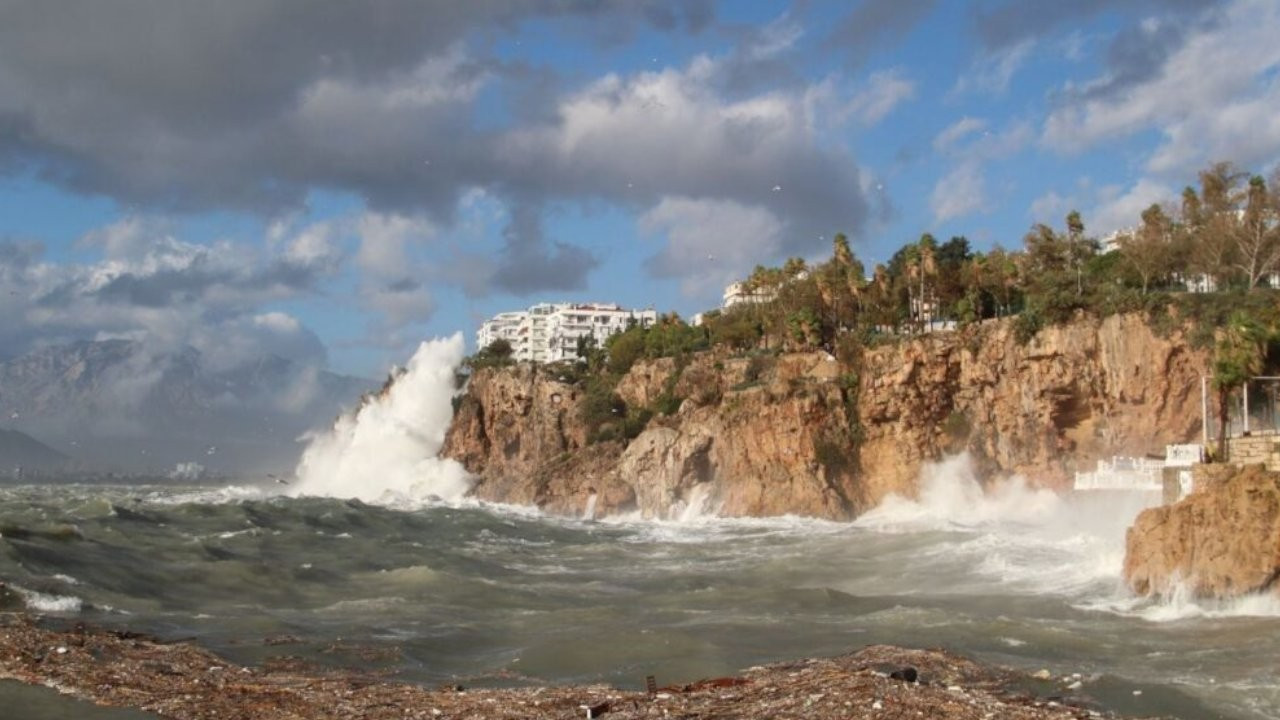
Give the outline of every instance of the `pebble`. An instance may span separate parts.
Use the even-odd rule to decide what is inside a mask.
[[[883,706],[880,700],[877,700],[872,703],[872,709],[879,710],[883,708]]]

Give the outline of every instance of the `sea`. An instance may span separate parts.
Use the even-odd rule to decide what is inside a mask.
[[[1047,676],[1029,689],[1136,716],[1251,719],[1280,717],[1280,604],[1272,596],[1213,602],[1178,595],[1158,601],[1132,597],[1120,579],[1125,531],[1139,511],[1160,499],[1144,494],[1058,495],[1019,478],[979,478],[963,454],[924,468],[917,498],[892,497],[851,523],[804,518],[728,519],[716,516],[714,498],[670,521],[614,516],[551,517],[527,507],[479,503],[466,497],[467,473],[437,455],[448,419],[461,338],[425,342],[394,387],[312,438],[294,477],[210,483],[150,482],[8,484],[0,486],[0,578],[8,587],[3,609],[196,642],[241,664],[264,664],[286,657],[322,666],[376,670],[405,683],[478,687],[597,683],[641,689],[650,675],[662,686],[727,675],[764,663],[847,653],[876,642],[945,650]],[[92,708],[47,690],[0,682],[0,707],[29,707],[26,718],[150,718],[146,713]]]

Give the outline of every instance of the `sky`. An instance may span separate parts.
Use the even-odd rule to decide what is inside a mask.
[[[868,268],[927,231],[942,239],[964,234],[976,250],[1017,247],[1034,222],[1058,225],[1075,208],[1095,236],[1135,223],[1143,207],[1173,199],[1206,165],[1222,159],[1266,175],[1280,156],[1280,4],[1272,0],[876,0],[848,1],[648,0],[178,0],[0,0],[0,358],[79,339],[134,338],[161,350],[194,347],[215,367],[270,353],[364,377],[379,377],[425,339],[463,331],[470,343],[481,320],[544,301],[601,301],[690,315],[718,305],[724,286],[759,265],[828,257],[833,234],[845,232]]]

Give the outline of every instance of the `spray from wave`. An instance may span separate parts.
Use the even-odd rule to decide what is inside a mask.
[[[464,343],[460,333],[448,338],[423,342],[398,377],[382,392],[367,399],[358,409],[339,418],[332,429],[312,438],[299,463],[290,495],[353,498],[368,502],[396,506],[412,506],[434,501],[458,502],[470,489],[471,479],[463,467],[455,461],[438,457],[452,414],[451,400],[455,392],[455,370],[464,356]]]
[[[917,532],[927,530],[947,530],[971,528],[998,523],[1042,523],[1061,510],[1062,500],[1050,490],[1029,488],[1023,478],[1017,477],[994,483],[985,491],[976,475],[968,452],[922,466],[918,498],[912,499],[891,493],[877,507],[858,518],[856,524],[861,527],[886,532]]]
[[[993,582],[1005,591],[1097,599],[1124,592],[1119,578],[1123,562],[1125,530],[1142,509],[1158,502],[1158,495],[1139,493],[1101,496],[1059,495],[1049,490],[1030,487],[1021,476],[982,484],[978,479],[968,454],[961,454],[922,468],[919,494],[916,500],[893,495],[855,521],[856,526],[879,533],[906,534],[929,532],[953,533],[930,551],[937,562],[970,568],[959,584],[975,591]]]

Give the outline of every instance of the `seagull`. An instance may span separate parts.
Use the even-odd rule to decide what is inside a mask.
[[[772,191],[777,192],[781,191],[782,189],[781,185],[777,185],[773,186]]]

